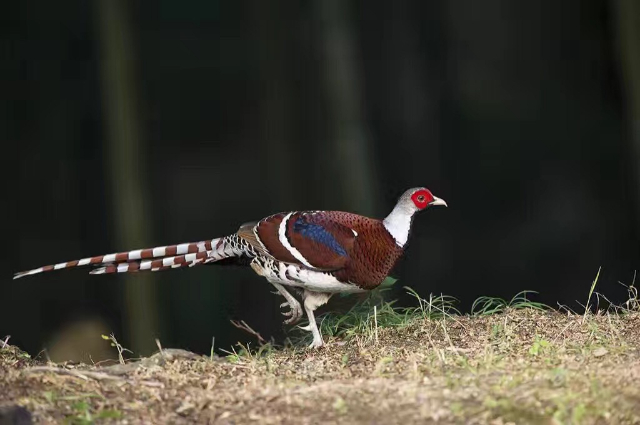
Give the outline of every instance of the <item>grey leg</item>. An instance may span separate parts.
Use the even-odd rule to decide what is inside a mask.
[[[304,299],[304,307],[308,317],[309,325],[305,327],[299,327],[302,329],[312,332],[313,337],[313,341],[308,348],[316,348],[322,346],[324,343],[317,326],[314,314],[315,309],[324,304],[328,301],[332,294],[328,293],[313,292],[311,291],[305,290],[303,295]]]
[[[300,303],[279,283],[271,279],[267,279],[278,291],[286,300],[286,302],[280,305],[281,308],[289,305],[290,311],[281,313],[286,316],[291,316],[283,322],[286,324],[292,324],[298,322],[302,316],[302,309]]]
[[[282,279],[278,274],[275,269],[263,264],[258,258],[254,258],[250,265],[257,274],[266,278],[285,298],[287,302],[282,304],[281,307],[288,304],[291,310],[284,314],[292,317],[284,322],[291,323],[297,321],[302,314],[300,304],[282,285],[290,283]],[[314,311],[320,306],[326,303],[333,294],[327,293],[304,290],[303,297],[305,310],[309,320],[309,325],[301,328],[312,332],[313,336],[313,341],[310,348],[323,346],[323,341],[315,320]],[[270,266],[275,266],[271,262]]]

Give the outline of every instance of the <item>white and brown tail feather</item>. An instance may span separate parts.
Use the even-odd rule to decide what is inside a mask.
[[[230,236],[204,241],[136,250],[93,257],[40,267],[36,269],[15,273],[14,279],[45,272],[85,266],[91,266],[95,267],[89,274],[102,274],[146,271],[157,271],[214,262],[227,258],[245,255],[254,256],[256,252],[245,242],[235,234]]]

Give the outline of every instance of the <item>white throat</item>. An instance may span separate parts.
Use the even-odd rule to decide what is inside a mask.
[[[383,225],[395,240],[398,246],[403,247],[407,242],[412,222],[412,217],[416,210],[398,203],[392,211],[383,221]]]

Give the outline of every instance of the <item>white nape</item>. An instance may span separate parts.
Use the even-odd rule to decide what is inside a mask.
[[[392,211],[383,221],[383,225],[395,240],[398,246],[403,247],[407,242],[412,222],[412,217],[416,210],[413,204],[409,205],[402,203],[398,203]]]

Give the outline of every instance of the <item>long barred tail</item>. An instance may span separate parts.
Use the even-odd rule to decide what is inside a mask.
[[[218,261],[226,258],[244,255],[255,255],[251,247],[235,234],[230,236],[205,241],[144,249],[98,256],[51,265],[17,273],[12,277],[15,279],[44,272],[84,266],[91,266],[95,267],[89,274],[101,274],[143,271],[147,270],[156,271],[187,266],[191,266]]]
[[[90,271],[89,274],[100,274],[119,273],[145,271],[147,270],[154,271],[158,271],[189,266],[189,267],[201,264],[204,262],[210,262],[216,260],[206,261],[209,260],[208,255],[214,251],[204,251],[201,252],[177,256],[166,257],[155,260],[147,260],[143,261],[139,260],[130,261],[98,267]]]

